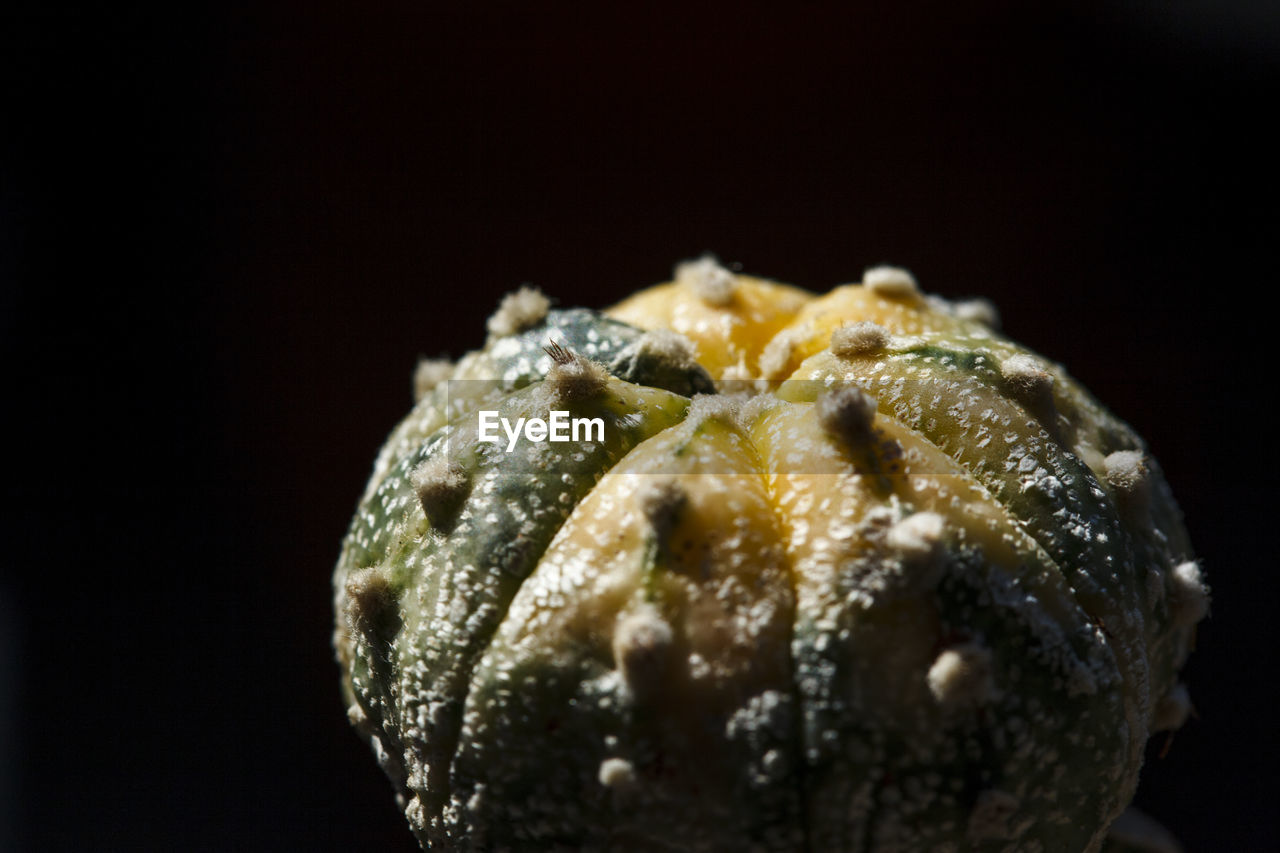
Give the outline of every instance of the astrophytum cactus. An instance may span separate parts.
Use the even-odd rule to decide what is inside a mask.
[[[350,717],[391,779],[411,828],[424,848],[469,850],[1096,851],[1133,795],[1149,734],[1181,725],[1191,704],[1177,676],[1208,607],[1208,591],[1164,477],[1141,440],[1059,367],[999,335],[988,302],[951,303],[922,293],[906,271],[881,266],[823,296],[730,272],[707,258],[679,266],[675,281],[643,291],[607,311],[557,310],[530,288],[508,296],[490,322],[487,344],[456,363],[424,362],[417,372],[418,403],[384,446],[344,544],[335,575],[338,653]]]

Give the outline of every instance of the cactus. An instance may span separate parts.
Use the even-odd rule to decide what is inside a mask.
[[[372,746],[421,845],[434,849],[1097,851],[1134,793],[1148,735],[1183,723],[1191,704],[1178,678],[1209,594],[1163,474],[1139,438],[1059,367],[999,335],[990,303],[953,303],[923,294],[906,271],[882,266],[823,296],[737,274],[705,259],[678,266],[674,281],[638,293],[608,311],[558,310],[531,288],[509,295],[490,322],[487,345],[456,363],[424,362],[415,377],[419,401],[386,443],[345,541],[335,574],[336,646],[351,721]],[[576,442],[484,441],[481,411],[512,424],[562,414],[603,424],[603,434]]]

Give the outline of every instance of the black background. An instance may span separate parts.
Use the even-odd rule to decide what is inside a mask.
[[[414,850],[384,779],[345,721],[329,645],[331,564],[379,443],[410,403],[409,376],[418,355],[459,354],[482,343],[484,320],[504,292],[531,281],[565,305],[603,306],[667,276],[673,263],[710,250],[747,271],[823,291],[882,261],[909,266],[930,292],[992,297],[1011,336],[1062,362],[1149,440],[1181,502],[1216,596],[1187,675],[1199,713],[1160,760],[1152,748],[1138,800],[1196,851],[1275,849],[1276,579],[1271,347],[1277,220],[1274,115],[1280,99],[1280,17],[1261,2],[876,4],[837,13],[822,4],[603,8],[537,4],[295,3],[266,0],[248,11],[194,4],[99,11],[16,2],[3,13],[4,108],[0,181],[0,313],[7,439],[0,591],[0,850]]]

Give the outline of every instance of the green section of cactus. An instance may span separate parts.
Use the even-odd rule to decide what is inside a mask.
[[[609,312],[553,311],[536,291],[513,294],[490,322],[489,343],[448,371],[432,365],[418,405],[383,448],[335,573],[338,653],[353,721],[370,740],[422,845],[449,849],[1096,850],[1133,793],[1147,735],[1185,720],[1190,701],[1176,678],[1209,600],[1174,501],[1143,443],[1061,370],[991,331],[981,311],[922,296],[902,270],[880,269],[824,297],[730,273],[706,261],[680,267],[678,281],[643,292]],[[480,441],[481,409],[512,422],[562,412],[603,423],[603,438],[572,443]]]

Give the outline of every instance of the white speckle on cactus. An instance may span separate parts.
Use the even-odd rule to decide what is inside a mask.
[[[889,299],[902,300],[919,296],[919,290],[916,280],[910,272],[900,267],[882,265],[867,269],[863,274],[862,284],[877,295]]]
[[[988,789],[979,794],[970,817],[968,828],[968,836],[972,841],[999,840],[1010,840],[1017,837],[1016,828],[1010,825],[1011,818],[1015,815],[1020,806],[1020,800],[1010,792],[994,789]]]
[[[822,427],[831,435],[851,447],[863,447],[871,440],[873,424],[877,407],[876,399],[856,387],[844,387],[823,395],[817,400],[817,416]]]
[[[601,785],[607,788],[623,791],[630,789],[637,781],[635,769],[631,762],[621,758],[613,757],[601,762],[598,773],[598,779]]]
[[[445,524],[468,490],[470,482],[464,469],[444,455],[437,455],[416,467],[410,474],[410,481],[426,518],[434,528]]]
[[[832,332],[830,340],[830,349],[833,354],[841,358],[852,358],[870,355],[880,352],[888,346],[891,339],[889,332],[883,327],[875,323],[863,321],[839,326]]]
[[[930,691],[941,706],[948,710],[960,710],[988,703],[994,698],[994,679],[991,652],[979,643],[963,643],[944,650],[936,659],[928,671],[927,680]]]
[[[1188,690],[1184,684],[1178,683],[1156,704],[1151,729],[1155,731],[1175,730],[1181,728],[1192,712],[1193,708]]]
[[[1194,625],[1207,615],[1210,602],[1209,590],[1202,577],[1201,570],[1195,561],[1186,561],[1175,567],[1172,573],[1173,588],[1171,598],[1171,613],[1173,621],[1176,625],[1183,627]]]
[[[737,281],[733,273],[718,263],[714,257],[707,255],[697,260],[680,263],[675,270],[675,281],[681,285],[690,288],[701,301],[712,307],[726,307],[732,303],[738,287]]]
[[[491,336],[495,338],[509,336],[537,325],[545,318],[550,308],[550,300],[536,288],[526,286],[504,297],[498,309],[488,320],[487,326]]]
[[[653,607],[646,605],[640,609],[619,619],[614,632],[612,647],[615,664],[631,694],[641,699],[651,695],[661,686],[674,640],[674,633],[671,627]]]
[[[352,703],[347,710],[348,721],[354,726],[362,726],[367,723],[368,718],[363,708],[358,703]]]
[[[910,564],[921,564],[931,561],[936,557],[943,537],[944,525],[942,516],[933,512],[918,512],[894,524],[889,530],[886,537],[887,544],[896,551]]]
[[[569,401],[588,399],[597,395],[604,389],[609,377],[607,370],[602,366],[553,342],[545,349],[554,361],[542,387],[544,394],[543,402],[550,408]]]
[[[454,365],[446,359],[420,359],[414,372],[413,381],[415,403],[419,402],[441,383],[447,381],[453,373]]]
[[[955,315],[963,319],[979,322],[994,330],[1000,326],[999,312],[994,303],[984,298],[974,298],[953,303],[953,310]]]

